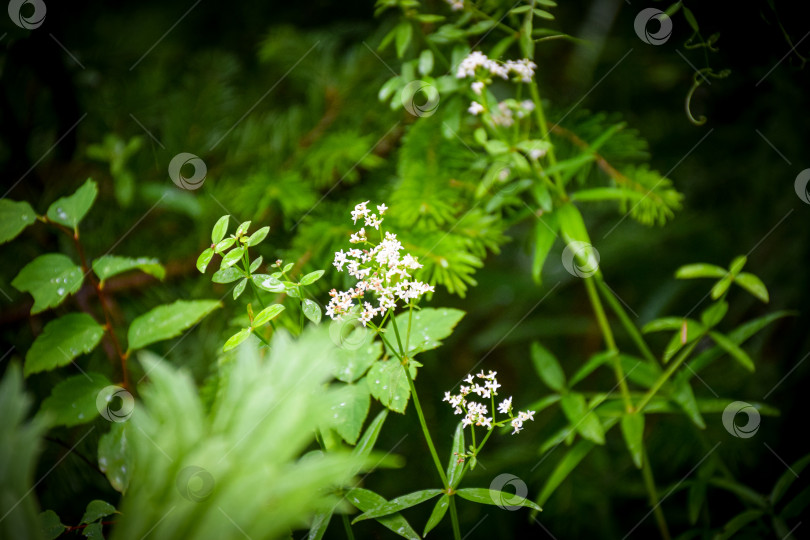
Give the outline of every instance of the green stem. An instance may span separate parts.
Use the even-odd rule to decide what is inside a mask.
[[[455,502],[455,497],[451,495],[449,498],[450,500],[450,507],[451,519],[453,528],[454,540],[461,540],[461,537],[457,512]]]
[[[612,355],[612,361],[615,374],[627,412],[633,412],[633,407],[632,402],[619,356],[618,351],[612,331],[608,322],[600,299],[593,281],[593,277],[589,277],[584,279],[589,298],[607,346]]]
[[[354,540],[354,537],[350,522],[347,514],[342,514],[342,519],[347,538],[350,540]]]
[[[705,335],[705,332],[699,336],[673,360],[666,371],[658,378],[639,403],[636,408],[636,412],[641,412],[644,408],[656,394],[664,384],[684,361],[694,349],[698,343]]]
[[[433,459],[435,466],[446,490],[449,488],[449,483],[445,472],[437,453],[429,431],[412,377],[410,371],[406,355],[403,351],[400,335],[397,327],[395,315],[391,314],[391,319],[400,352],[398,356],[406,375],[410,390],[412,395],[414,407],[417,413],[423,433]]]
[[[530,89],[533,100],[535,104],[535,115],[541,130],[542,135],[542,139],[551,144],[549,133],[537,83],[530,84]],[[547,153],[551,166],[555,167],[557,163],[553,145],[549,149]],[[562,183],[562,179],[559,172],[555,172],[554,177],[558,190],[564,194],[564,188]]]
[[[650,499],[650,503],[654,510],[655,519],[662,536],[663,540],[669,540],[670,536],[665,517],[659,503],[659,499],[652,471],[646,450],[644,447],[642,457],[642,470],[645,487],[648,493]]]
[[[615,295],[606,284],[601,276],[596,276],[596,283],[613,312],[615,313],[644,358],[654,364],[658,363],[655,356],[652,353],[641,334],[635,325],[630,319],[626,312],[619,302]]]

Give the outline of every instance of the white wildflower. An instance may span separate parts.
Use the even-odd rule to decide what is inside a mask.
[[[479,103],[475,101],[473,101],[468,108],[468,112],[473,115],[476,116],[480,113],[484,111],[484,107]]]
[[[477,95],[482,95],[482,92],[485,86],[484,82],[478,81],[471,83],[471,88],[473,92]]]

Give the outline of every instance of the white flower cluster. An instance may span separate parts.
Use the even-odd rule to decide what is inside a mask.
[[[395,235],[387,231],[379,244],[375,245],[367,240],[365,228],[361,228],[358,232],[351,235],[350,242],[354,244],[369,244],[370,249],[353,248],[346,252],[341,250],[335,254],[333,265],[341,272],[345,270],[353,277],[358,280],[354,288],[344,291],[331,290],[329,294],[332,298],[326,308],[326,314],[334,320],[349,312],[355,305],[353,300],[357,299],[361,309],[359,320],[364,326],[375,316],[396,307],[398,299],[407,303],[420,297],[427,292],[434,292],[434,287],[422,282],[411,279],[410,271],[423,267],[410,253],[400,257],[400,251],[404,248]],[[367,206],[369,201],[357,204],[351,214],[354,223],[363,218],[365,226],[379,229],[383,220],[382,216],[388,208],[384,204],[376,206],[380,216],[371,213]],[[364,300],[366,293],[376,296],[377,306]]]
[[[477,381],[470,373],[464,380],[465,384],[461,385],[457,395],[446,392],[443,401],[447,401],[454,410],[454,414],[465,415],[461,422],[464,428],[472,425],[484,427],[490,430],[497,425],[501,425],[507,421],[495,422],[494,415],[490,418],[487,405],[466,399],[471,393],[485,399],[490,399],[494,405],[494,396],[498,395],[497,389],[501,387],[496,378],[497,373],[492,371],[485,375],[483,370],[475,376],[482,381]],[[521,411],[515,417],[512,407],[512,396],[498,404],[498,412],[509,416],[509,422],[514,430],[512,434],[520,432],[523,428],[523,422],[534,419],[534,411]]]
[[[460,63],[456,75],[457,78],[476,78],[476,70],[481,67],[490,75],[508,79],[510,74],[513,74],[517,80],[526,83],[530,83],[534,75],[534,71],[537,67],[535,63],[528,59],[512,60],[503,63],[490,59],[485,55],[479,51],[473,51]],[[483,85],[474,82],[472,88],[475,93],[480,95]]]
[[[450,7],[453,11],[458,11],[463,9],[464,7],[464,0],[445,0]]]
[[[494,124],[504,127],[511,127],[514,123],[514,118],[522,119],[535,109],[534,101],[528,100],[518,101],[510,99],[498,103],[498,111],[492,115],[492,120]]]

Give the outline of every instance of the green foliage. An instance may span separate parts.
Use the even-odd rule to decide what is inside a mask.
[[[84,313],[72,313],[49,322],[31,346],[26,355],[24,370],[26,376],[38,372],[50,370],[71,363],[75,358],[84,353],[89,353],[97,346],[104,334],[104,327],[96,323],[92,317]]]

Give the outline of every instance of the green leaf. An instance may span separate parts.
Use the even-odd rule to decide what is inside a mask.
[[[782,519],[789,520],[801,515],[810,504],[810,487],[807,487],[798,494],[789,501],[778,515]]]
[[[94,540],[104,540],[103,533],[103,528],[101,522],[97,522],[89,525],[84,528],[82,532],[83,536],[89,539]]]
[[[354,488],[347,493],[346,498],[349,502],[362,511],[365,511],[378,506],[386,502],[386,499],[372,491],[361,488]],[[377,519],[378,522],[390,530],[401,536],[410,540],[419,540],[419,536],[404,518],[398,513],[386,516]]]
[[[638,200],[644,198],[645,194],[639,191],[622,188],[592,188],[580,190],[572,194],[570,198],[574,201],[592,202],[610,200]]]
[[[265,239],[269,232],[270,228],[268,225],[254,232],[249,238],[248,243],[248,247],[252,247],[260,243]]]
[[[219,218],[212,230],[211,237],[212,244],[217,244],[222,241],[227,231],[229,223],[230,215],[226,215]]]
[[[697,21],[694,15],[691,10],[689,10],[686,6],[682,6],[683,10],[684,16],[690,26],[695,33],[699,32],[699,26]]]
[[[279,293],[285,292],[286,288],[277,278],[264,274],[253,274],[251,278],[256,286],[263,290],[270,292]]]
[[[20,202],[7,199],[0,199],[0,244],[10,241],[17,237],[25,228],[33,224],[36,220],[36,214],[28,202],[24,201]]]
[[[247,278],[244,278],[234,287],[232,295],[235,301],[244,291],[246,287],[248,280]]]
[[[213,274],[212,282],[216,283],[225,284],[230,283],[246,276],[243,270],[237,267],[229,267],[225,268],[222,268]]]
[[[758,277],[753,274],[744,272],[739,274],[735,277],[735,282],[764,303],[769,303],[769,294],[765,285]]]
[[[251,221],[245,221],[239,225],[234,235],[234,236],[239,237],[246,234],[251,224]]]
[[[762,509],[767,509],[767,502],[766,498],[752,488],[734,481],[724,478],[716,477],[709,480],[709,484],[728,491],[736,495],[742,502],[752,504]]]
[[[685,319],[680,317],[663,317],[649,322],[642,327],[642,332],[645,333],[670,330],[680,330],[683,324]],[[688,319],[688,321],[695,322]]]
[[[582,394],[576,393],[569,393],[561,397],[561,406],[566,416],[574,429],[587,439],[601,445],[605,443],[604,430],[599,419],[593,411],[589,411],[585,398]]]
[[[102,500],[92,500],[87,506],[84,514],[80,523],[85,524],[94,522],[102,518],[116,513],[116,510],[114,506]]]
[[[309,534],[308,532],[307,540],[321,540],[323,537],[327,529],[333,515],[333,509],[328,510],[328,511],[316,513],[311,520]]]
[[[357,461],[363,461],[369,456],[376,442],[388,413],[388,409],[383,409],[371,422],[362,436],[352,451],[353,456],[360,459]]]
[[[580,440],[568,451],[554,469],[552,473],[548,478],[538,497],[537,501],[540,506],[545,504],[556,489],[587,455],[594,447],[594,443],[584,440]]]
[[[117,492],[125,493],[128,486],[132,468],[133,450],[127,437],[128,423],[114,423],[109,432],[100,437],[98,445],[98,459],[99,469],[104,472],[111,485]]]
[[[223,306],[219,301],[211,300],[187,301],[179,300],[173,303],[159,306],[136,318],[129,327],[128,336],[129,351],[140,349],[150,344],[175,337],[198,322],[212,311]]]
[[[421,75],[429,75],[433,68],[434,64],[434,57],[432,51],[429,49],[425,49],[420,54],[418,66],[418,70]]]
[[[253,260],[250,264],[249,268],[249,272],[252,274],[260,267],[263,261],[263,257],[259,255],[259,257]]]
[[[157,259],[141,257],[137,258],[133,258],[110,255],[106,255],[95,259],[92,263],[93,270],[102,282],[114,276],[131,270],[136,269],[153,276],[162,281],[165,276],[165,268],[161,265]]]
[[[728,303],[724,301],[718,301],[705,310],[701,314],[701,322],[708,328],[716,326],[723,318],[727,312],[728,308]]]
[[[272,304],[261,311],[254,317],[252,327],[257,328],[266,324],[285,310],[285,306],[281,304]]]
[[[451,335],[454,328],[465,314],[462,310],[451,308],[425,308],[413,311],[411,322],[411,330],[408,350],[404,352],[410,356],[425,351],[435,349],[441,345],[441,340]],[[409,313],[405,312],[396,317],[396,321],[404,347],[408,328]],[[390,321],[386,328],[386,333],[392,346],[396,347],[395,335],[393,325]]]
[[[223,352],[226,352],[236,347],[246,340],[250,335],[253,329],[249,328],[244,328],[238,332],[230,337],[226,342],[223,348]]]
[[[300,285],[304,285],[304,286],[312,284],[318,280],[324,275],[325,271],[323,270],[318,270],[307,274],[300,279]]]
[[[458,496],[471,501],[483,504],[495,505],[501,507],[521,506],[530,508],[537,511],[542,511],[542,508],[532,501],[516,494],[500,491],[483,488],[464,488],[457,490]]]
[[[711,298],[716,301],[719,298],[727,291],[731,284],[733,280],[733,276],[731,274],[727,274],[726,276],[719,281],[712,287],[711,292]]]
[[[734,258],[731,262],[729,266],[729,272],[735,277],[742,269],[747,261],[747,257],[742,255]]]
[[[39,514],[40,529],[45,540],[54,540],[64,533],[67,527],[61,523],[59,516],[52,510],[46,510]]]
[[[450,502],[449,495],[443,494],[437,501],[432,511],[424,529],[423,536],[427,535],[429,531],[436,527],[441,521],[445,515],[449,507]]]
[[[726,523],[723,528],[714,538],[714,540],[726,540],[731,538],[744,527],[753,521],[759,518],[763,515],[763,512],[759,510],[746,510],[733,518]]]
[[[708,334],[719,346],[727,352],[747,370],[751,372],[755,371],[755,366],[753,360],[739,347],[735,344],[727,337],[721,333],[712,331]]]
[[[352,523],[380,517],[395,513],[408,508],[415,506],[433,498],[442,493],[441,489],[426,489],[407,494],[377,505],[373,507],[354,519]]]
[[[287,263],[283,268],[282,270],[284,274],[286,274],[290,272],[294,265],[294,263]]]
[[[460,457],[465,451],[465,439],[463,426],[461,422],[458,422],[454,435],[451,453],[449,457],[446,474],[451,488],[455,488],[460,480],[464,465],[464,459]]]
[[[214,254],[213,248],[206,248],[200,255],[197,260],[196,265],[198,270],[202,273],[206,272],[207,267],[212,259]]]
[[[609,361],[615,353],[610,351],[604,351],[593,355],[584,365],[583,364],[571,378],[569,382],[570,387],[572,387],[589,375],[599,367]]]
[[[484,147],[487,153],[492,156],[496,156],[508,153],[510,149],[508,144],[500,140],[496,139],[484,141]]]
[[[111,385],[110,381],[103,375],[91,372],[84,374],[72,376],[60,382],[54,387],[50,396],[44,400],[40,409],[40,414],[48,414],[51,425],[56,426],[63,425],[69,427],[89,422],[96,418],[99,414],[97,406],[97,396],[101,390]]]
[[[238,262],[240,262],[242,258],[244,252],[244,248],[240,247],[236,247],[230,251],[223,257],[220,268],[223,269],[231,267]]]
[[[380,360],[371,367],[366,378],[370,388],[371,394],[385,406],[398,413],[404,413],[410,396],[410,388],[403,367],[396,358],[385,360]],[[418,362],[411,360],[409,364],[412,378],[416,378]]]
[[[590,244],[590,239],[581,214],[577,207],[571,203],[566,203],[558,208],[556,212],[558,219],[561,233],[567,245],[573,242],[584,242]]]
[[[236,241],[236,239],[232,237],[229,237],[217,243],[214,248],[215,253],[220,254],[230,248]]]
[[[398,58],[402,58],[411,40],[413,32],[413,29],[411,25],[406,19],[399,23],[396,29],[395,41],[397,56]]]
[[[310,299],[304,299],[302,304],[302,308],[305,316],[311,321],[316,324],[320,323],[322,316],[322,312],[320,307],[317,303]]]
[[[772,505],[776,505],[781,499],[799,475],[810,463],[810,454],[808,454],[798,460],[786,471],[783,474],[776,483],[769,497]]]
[[[542,272],[545,262],[557,236],[558,224],[555,213],[544,213],[537,218],[537,222],[535,228],[535,244],[532,268],[532,276],[536,284],[541,285]]]
[[[701,429],[705,429],[706,426],[688,379],[682,378],[677,378],[673,381],[671,397],[681,408],[695,425]]]
[[[361,377],[382,354],[382,344],[378,341],[369,341],[356,348],[348,347],[338,348],[335,352],[335,363],[333,371],[333,375],[338,379],[344,382],[349,383],[353,382]]]
[[[630,453],[636,467],[640,469],[642,466],[643,442],[643,438],[645,419],[643,413],[626,414],[621,417],[621,430],[627,447]]]
[[[50,307],[56,307],[69,295],[79,290],[83,281],[83,276],[81,268],[73,263],[67,256],[56,253],[49,253],[38,257],[26,265],[13,280],[11,284],[21,292],[30,292],[34,298],[34,304],[31,310],[31,314],[39,313]]]
[[[71,229],[75,229],[91,207],[97,195],[98,191],[96,183],[89,178],[74,194],[56,200],[49,207],[46,214],[49,220],[62,225]]]
[[[334,425],[337,432],[348,444],[354,445],[357,441],[369,411],[370,403],[369,386],[362,380],[355,384],[344,385],[335,391],[335,403],[331,408],[330,422]]]
[[[531,356],[536,371],[545,384],[551,389],[562,393],[566,387],[566,380],[565,375],[556,357],[547,349],[537,342],[533,342],[531,348]]]
[[[697,263],[680,267],[675,274],[675,278],[680,279],[709,278],[722,278],[728,274],[727,270],[724,269],[715,265],[703,263]]]
[[[72,313],[48,322],[42,333],[36,339],[26,354],[24,369],[25,376],[44,371],[69,364],[72,360],[81,354],[91,352],[98,344],[103,336],[105,329],[86,313]]]

